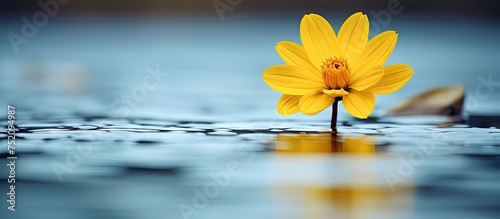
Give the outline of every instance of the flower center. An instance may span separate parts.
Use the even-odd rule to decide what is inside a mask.
[[[323,61],[321,68],[323,79],[328,88],[337,90],[340,89],[347,89],[350,81],[350,68],[347,62],[347,60],[341,57],[331,57]]]

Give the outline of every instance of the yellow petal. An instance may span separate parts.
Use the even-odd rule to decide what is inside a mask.
[[[306,69],[299,66],[287,65],[280,65],[276,66],[273,66],[265,70],[263,74],[263,78],[267,85],[277,91],[285,94],[296,95],[303,95],[313,90],[322,89],[326,88],[324,82],[318,78],[315,74],[310,72]]]
[[[313,66],[309,60],[309,59],[305,50],[301,45],[292,42],[286,41],[282,41],[284,42],[279,42],[276,47],[276,49],[281,58],[285,61],[286,64],[290,65],[294,65],[303,67],[316,74],[321,80],[322,76],[321,73],[317,68]]]
[[[301,98],[299,104],[300,112],[307,115],[314,115],[322,111],[330,106],[334,103],[335,99],[326,94],[323,93],[322,90],[315,90],[308,93]]]
[[[353,67],[353,71],[357,71],[365,68],[369,68],[375,65],[383,65],[388,58],[391,54],[396,44],[398,36],[395,31],[386,31],[376,36],[369,41],[361,52],[357,58]]]
[[[349,94],[343,97],[343,104],[346,110],[353,116],[357,118],[364,119],[368,118],[368,117],[372,112],[375,105],[375,98],[374,94],[370,91],[361,91],[351,90]]]
[[[403,64],[396,64],[384,67],[384,75],[377,84],[369,89],[376,94],[388,94],[393,92],[399,89],[406,84],[408,80],[412,77],[413,71],[411,67],[407,65]]]
[[[316,14],[310,14],[304,16],[301,22],[300,27],[300,35],[302,43],[311,62],[315,67],[319,69],[325,59],[335,56],[342,56],[342,51],[337,40],[337,38],[333,29],[327,20],[321,16]]]
[[[277,110],[279,114],[284,115],[291,115],[297,113],[299,110],[299,102],[302,96],[290,95],[284,94],[279,100],[277,106]]]
[[[339,44],[342,49],[344,53],[344,57],[350,59],[354,59],[354,57],[362,51],[368,41],[369,27],[369,22],[368,17],[361,12],[359,12],[350,16],[343,24],[339,31],[338,38]]]
[[[366,68],[351,75],[351,77],[349,87],[350,88],[360,91],[362,91],[366,89],[371,87],[381,80],[381,79],[384,75],[384,68],[380,65],[375,65],[370,68]]]

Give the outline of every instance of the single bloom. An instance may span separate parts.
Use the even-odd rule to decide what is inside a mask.
[[[286,64],[273,66],[264,71],[263,78],[267,85],[273,89],[283,94],[277,105],[278,112],[283,115],[288,115],[300,112],[307,115],[314,115],[329,107],[336,101],[342,100],[344,107],[352,116],[365,120],[372,112],[376,102],[374,94],[389,94],[401,88],[413,75],[413,71],[410,66],[403,64],[398,64],[382,66],[391,54],[396,44],[398,36],[395,31],[386,31],[368,40],[369,28],[368,16],[359,12],[350,16],[342,25],[337,35],[327,20],[318,14],[309,14],[304,16],[300,24],[300,36],[302,45],[293,42],[285,41],[279,42],[275,48]]]

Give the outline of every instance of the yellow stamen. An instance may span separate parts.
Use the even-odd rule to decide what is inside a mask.
[[[334,89],[330,90],[324,89],[323,92],[324,93],[334,98],[341,97],[345,96],[346,95],[350,93],[346,91],[342,88],[337,90]]]
[[[328,88],[337,90],[340,89],[347,89],[350,81],[350,68],[347,62],[347,60],[341,57],[331,57],[323,61],[321,68],[323,79]]]

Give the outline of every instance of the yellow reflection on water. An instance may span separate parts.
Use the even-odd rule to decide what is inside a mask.
[[[283,134],[277,136],[276,146],[275,150],[279,153],[341,153],[364,154],[371,154],[375,153],[375,145],[373,136],[339,136],[328,134],[311,134],[301,133],[298,135],[289,135]]]
[[[336,187],[329,188],[312,187],[308,188],[290,188],[282,190],[282,193],[286,191],[296,193],[300,191],[303,196],[300,202],[302,206],[298,206],[301,218],[314,219],[332,218],[353,219],[358,219],[373,218],[374,215],[385,215],[385,218],[402,218],[401,212],[409,212],[408,210],[412,208],[412,193],[410,189],[401,190],[394,192],[384,187]]]
[[[341,153],[348,156],[317,157],[325,162],[316,163],[311,172],[318,171],[317,175],[300,172],[298,167],[296,173],[301,182],[293,181],[282,181],[273,193],[277,195],[278,203],[286,205],[288,210],[280,212],[280,218],[299,218],[318,219],[327,218],[358,219],[371,218],[375,215],[385,215],[377,218],[401,218],[409,215],[402,215],[402,212],[411,212],[413,195],[411,184],[393,191],[387,185],[383,176],[385,166],[378,163],[375,145],[375,136],[339,136],[328,134],[308,134],[302,133],[297,135],[278,135],[275,148],[278,157],[295,159],[299,156],[317,158],[312,154],[337,154]],[[301,163],[297,161],[294,165],[306,165],[309,163]]]

